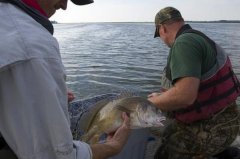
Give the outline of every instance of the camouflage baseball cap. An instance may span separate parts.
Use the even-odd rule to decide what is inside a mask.
[[[159,31],[157,26],[160,24],[162,24],[167,21],[173,19],[177,19],[182,18],[182,15],[181,14],[176,8],[172,7],[167,7],[162,9],[156,14],[155,19],[155,23],[156,29],[155,33],[154,38],[157,37],[159,37],[160,36],[158,32]]]
[[[74,4],[79,5],[85,5],[95,2],[92,0],[71,0]]]

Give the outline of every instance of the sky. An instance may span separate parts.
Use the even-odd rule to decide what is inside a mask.
[[[170,6],[177,8],[181,13],[184,19],[190,21],[201,21],[224,20],[240,20],[240,0],[94,0],[94,3],[89,5],[79,6],[75,5],[69,0],[68,5],[67,11],[59,10],[49,20],[54,20],[60,23],[68,23],[91,22],[153,22],[156,13],[161,9],[165,7]]]

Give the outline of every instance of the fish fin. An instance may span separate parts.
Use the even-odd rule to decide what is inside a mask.
[[[141,97],[137,97],[137,96],[135,97],[130,97],[121,99],[121,101],[117,104],[115,108],[116,108],[121,111],[123,111],[129,113],[136,111],[137,104],[135,103],[146,103],[146,105],[149,104],[151,103],[146,99]],[[141,105],[144,106],[145,106],[145,105]]]
[[[83,113],[83,114],[80,120],[79,121],[79,125],[82,130],[86,133],[89,129],[93,121],[97,115],[100,110],[106,105],[108,104],[109,100],[107,99],[103,99],[99,101],[94,105],[92,106],[91,107],[87,112]]]
[[[99,142],[100,136],[99,134],[95,134],[89,141],[89,144],[95,144]]]
[[[80,141],[88,143],[89,137],[87,134],[85,134],[80,137]]]
[[[89,144],[94,144],[98,142],[99,140],[100,134],[99,136],[100,131],[98,126],[96,125],[94,126],[85,134],[81,136],[80,140]]]
[[[124,91],[123,91],[116,96],[115,99],[115,100],[124,98],[131,97],[135,95],[133,92],[126,90]]]

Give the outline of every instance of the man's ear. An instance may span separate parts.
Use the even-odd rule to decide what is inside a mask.
[[[165,35],[167,32],[167,28],[165,24],[164,24],[160,27],[162,27],[162,30]]]

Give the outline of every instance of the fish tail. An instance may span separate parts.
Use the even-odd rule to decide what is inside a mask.
[[[81,141],[88,143],[92,140],[91,139],[95,136],[96,133],[97,135],[98,130],[98,126],[93,126],[95,127],[91,128],[87,134],[82,135],[80,139],[81,139]]]

